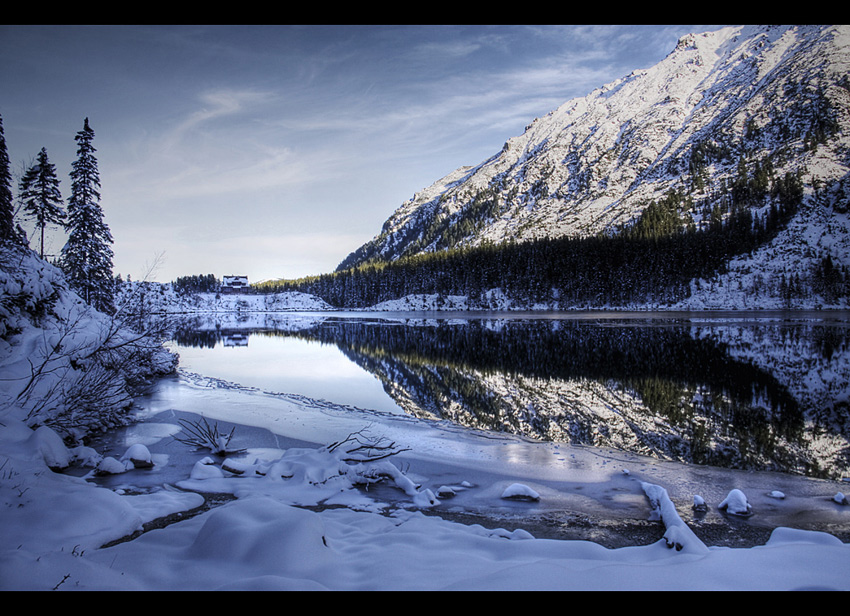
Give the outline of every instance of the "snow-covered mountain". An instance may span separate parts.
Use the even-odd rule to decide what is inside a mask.
[[[800,259],[815,261],[827,255],[841,265],[850,265],[850,225],[847,217],[850,186],[850,26],[741,26],[685,36],[665,59],[650,69],[640,70],[568,102],[528,126],[523,134],[509,139],[500,152],[476,166],[460,168],[421,191],[394,212],[376,237],[346,257],[339,270],[372,260],[394,260],[407,255],[494,242],[615,234],[635,222],[648,204],[675,189],[683,195],[680,208],[682,218],[697,227],[708,222],[710,213],[727,199],[727,190],[743,170],[751,175],[769,163],[773,178],[795,173],[802,179],[805,195],[802,206],[785,231],[747,259],[749,265],[737,268],[748,273],[773,266],[775,271],[798,268]],[[754,213],[763,213],[771,206],[769,198],[750,206]],[[733,286],[728,280],[714,282],[725,289]]]

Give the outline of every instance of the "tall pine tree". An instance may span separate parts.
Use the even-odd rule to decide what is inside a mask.
[[[14,213],[12,190],[12,178],[10,168],[10,161],[7,149],[2,120],[0,116],[0,241],[4,242],[17,239],[17,233],[15,232]]]
[[[95,135],[86,117],[83,130],[74,137],[78,144],[77,159],[72,165],[71,180],[71,192],[68,202],[68,239],[62,250],[62,266],[73,289],[87,302],[100,311],[110,313],[114,312],[112,261],[113,256],[111,232],[105,223],[100,202],[100,179],[92,142]]]
[[[42,148],[35,163],[26,171],[19,184],[21,198],[26,215],[35,220],[37,228],[40,232],[40,256],[44,259],[44,252],[45,230],[48,224],[63,224],[65,217],[65,213],[62,207],[62,199],[59,189],[59,181],[56,175],[55,166],[49,161],[46,149]]]

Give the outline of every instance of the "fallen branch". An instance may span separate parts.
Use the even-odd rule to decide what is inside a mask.
[[[383,437],[376,439],[365,436],[368,430],[364,429],[350,434],[344,439],[327,446],[327,451],[332,453],[339,449],[343,455],[340,459],[346,463],[374,462],[388,458],[404,451],[409,451],[409,448],[399,448],[396,443]]]
[[[219,433],[218,424],[211,426],[203,416],[200,421],[192,422],[182,419],[178,421],[187,435],[174,437],[178,442],[201,449],[208,449],[215,455],[226,455],[244,452],[244,449],[230,449],[230,442],[234,434],[235,426],[228,434]]]
[[[664,537],[668,547],[681,551],[702,554],[708,552],[707,546],[700,540],[680,517],[666,490],[660,486],[641,481],[641,486],[650,504],[653,514],[653,518],[662,521],[666,529]]]

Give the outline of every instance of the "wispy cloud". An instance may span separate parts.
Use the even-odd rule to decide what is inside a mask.
[[[237,116],[251,110],[258,104],[264,103],[275,97],[270,92],[240,91],[229,89],[218,89],[200,93],[199,102],[202,106],[191,114],[176,127],[175,131],[178,136],[194,130],[202,129],[205,124],[217,119]]]
[[[2,111],[11,157],[17,161],[46,147],[61,170],[69,167],[74,154],[73,135],[89,115],[97,135],[104,204],[116,241],[116,266],[125,272],[136,269],[124,263],[149,260],[152,249],[170,254],[163,278],[191,272],[204,263],[203,272],[230,269],[221,263],[264,263],[296,272],[295,259],[314,268],[313,274],[328,270],[374,233],[401,201],[460,165],[480,163],[537,116],[637,68],[649,67],[669,52],[678,36],[696,28],[677,26],[310,26],[0,26],[0,83],[4,83]],[[264,240],[234,240],[262,228]]]
[[[310,175],[292,147],[269,131],[270,121],[268,114],[277,95],[269,92],[220,89],[201,92],[194,107],[170,124],[164,124],[139,135],[140,141],[133,146],[136,157],[126,176],[157,178],[147,186],[149,191],[171,200],[262,189],[305,181]]]

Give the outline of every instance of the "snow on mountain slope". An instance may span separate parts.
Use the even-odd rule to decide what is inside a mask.
[[[818,218],[818,228],[813,230],[820,248],[810,247],[811,237],[797,229],[794,242],[803,242],[791,258],[816,257],[827,252],[848,266],[847,211],[850,111],[850,26],[741,26],[685,36],[662,62],[603,86],[532,121],[523,134],[509,139],[499,153],[476,166],[461,168],[416,194],[393,213],[377,236],[345,258],[339,269],[374,259],[393,260],[406,255],[489,242],[613,233],[634,222],[648,204],[674,188],[686,195],[681,214],[699,226],[735,177],[742,157],[750,164],[770,160],[776,178],[788,172],[801,174],[807,201],[796,223]],[[771,252],[756,263],[759,268],[776,256]]]

